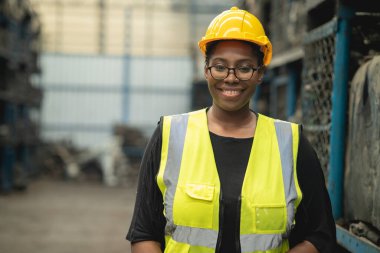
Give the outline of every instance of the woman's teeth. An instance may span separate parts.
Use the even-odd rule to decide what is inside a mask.
[[[223,94],[233,96],[233,95],[237,95],[241,93],[241,91],[235,90],[223,90]]]

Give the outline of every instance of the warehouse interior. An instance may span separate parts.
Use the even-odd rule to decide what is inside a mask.
[[[125,238],[133,211],[139,167],[146,146],[161,116],[181,113],[210,106],[211,102],[203,72],[204,60],[197,44],[212,19],[222,11],[235,6],[249,11],[262,20],[273,47],[273,59],[251,103],[255,111],[269,116],[302,124],[305,132],[320,159],[332,203],[337,229],[337,237],[341,252],[367,253],[380,252],[380,168],[379,155],[380,145],[380,8],[376,1],[332,0],[159,0],[0,0],[0,252],[130,252],[130,247]]]

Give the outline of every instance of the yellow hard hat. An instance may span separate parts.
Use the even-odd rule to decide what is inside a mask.
[[[210,24],[205,35],[198,43],[200,49],[205,55],[206,48],[206,44],[213,41],[222,40],[241,40],[254,43],[260,46],[264,55],[263,62],[266,67],[270,63],[272,56],[272,46],[268,38],[265,34],[265,32],[261,23],[255,16],[245,10],[241,10],[237,7],[233,7],[229,10],[227,10],[216,16]]]

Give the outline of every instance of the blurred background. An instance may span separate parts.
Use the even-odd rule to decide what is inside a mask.
[[[0,252],[10,253],[33,252],[129,252],[129,245],[124,238],[128,229],[133,209],[139,165],[146,145],[161,116],[185,112],[209,106],[211,101],[203,74],[204,59],[196,45],[211,21],[217,14],[234,6],[250,11],[262,21],[274,48],[273,60],[251,103],[256,111],[274,117],[301,123],[321,162],[329,192],[337,225],[337,236],[342,252],[380,252],[380,56],[380,1],[373,0],[198,0],[0,0]]]

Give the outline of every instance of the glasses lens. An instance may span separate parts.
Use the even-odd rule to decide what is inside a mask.
[[[229,72],[228,68],[222,65],[211,66],[211,74],[214,79],[220,80],[224,79],[228,76],[228,72]]]
[[[235,72],[238,79],[243,80],[247,80],[251,79],[252,75],[253,75],[254,69],[252,67],[244,66],[243,67],[239,67],[235,69]]]

